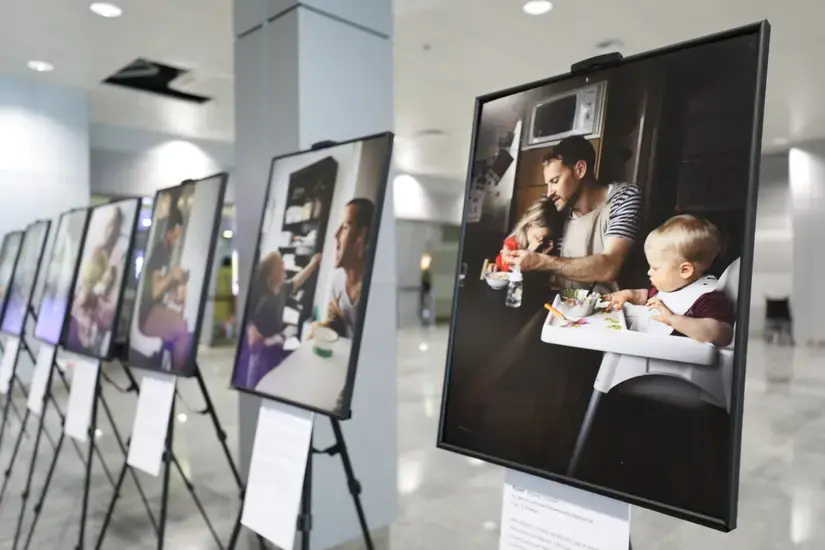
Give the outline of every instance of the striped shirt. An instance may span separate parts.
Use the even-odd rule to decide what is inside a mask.
[[[637,238],[641,227],[642,205],[642,195],[638,185],[634,183],[626,186],[615,194],[611,201],[608,223],[605,233],[605,237],[619,237],[634,243]],[[554,253],[558,253],[561,249],[562,243],[562,236],[555,239]],[[609,197],[615,184],[610,184],[606,195]],[[572,210],[569,217],[574,217]]]

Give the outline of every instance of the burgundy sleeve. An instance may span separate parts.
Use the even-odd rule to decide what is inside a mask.
[[[733,326],[735,322],[735,317],[732,305],[724,293],[717,291],[713,291],[698,298],[689,311],[688,316],[695,318],[710,318]]]

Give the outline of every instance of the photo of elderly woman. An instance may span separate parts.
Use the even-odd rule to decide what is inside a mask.
[[[127,199],[98,206],[91,211],[88,229],[84,243],[78,274],[70,309],[67,334],[64,346],[67,350],[94,357],[107,358],[111,354],[125,279],[128,268],[140,201],[139,199]]]
[[[18,260],[6,299],[6,309],[0,326],[0,330],[8,334],[20,336],[24,331],[32,297],[40,269],[41,263],[51,224],[47,219],[31,223],[25,230]]]
[[[130,366],[168,372],[183,376],[193,376],[196,342],[207,286],[203,282],[210,280],[212,252],[227,179],[224,173],[199,180],[188,180],[176,187],[159,191],[156,196],[147,248],[147,253],[138,282],[136,310],[132,318],[129,339],[128,361]]]
[[[84,208],[70,211],[62,214],[58,223],[51,255],[46,266],[45,281],[34,332],[36,338],[55,346],[62,340],[68,306],[76,273],[87,222],[89,210]]]
[[[439,440],[440,447],[682,517],[725,531],[735,524],[736,473],[742,414],[748,301],[741,299],[750,285],[753,231],[748,214],[756,210],[753,175],[754,125],[762,114],[757,100],[760,30],[756,25],[749,32],[706,40],[580,75],[576,73],[480,99],[467,189],[475,189],[482,173],[505,151],[516,160],[498,180],[466,197],[460,260],[467,274],[457,282],[448,352]]]

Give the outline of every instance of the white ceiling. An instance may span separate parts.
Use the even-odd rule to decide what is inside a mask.
[[[825,137],[825,73],[819,70],[825,37],[821,30],[825,4],[816,0],[621,0],[554,0],[554,9],[546,15],[531,18],[521,11],[522,0],[396,0],[395,53],[397,160],[401,169],[417,174],[431,174],[460,182],[466,171],[474,96],[568,71],[572,63],[597,54],[596,43],[613,38],[623,42],[622,52],[627,55],[768,18],[773,25],[764,137],[766,149],[787,148],[776,140],[800,141]],[[141,128],[205,139],[232,140],[232,0],[119,0],[125,16],[109,21],[89,13],[87,0],[3,0],[0,9],[0,73],[21,75],[90,90],[92,122]],[[139,56],[193,69],[195,80],[189,89],[214,95],[215,101],[201,107],[99,84],[102,79]],[[53,73],[35,75],[24,66],[29,59],[45,59],[57,66]],[[430,130],[444,131],[442,136],[419,135]]]

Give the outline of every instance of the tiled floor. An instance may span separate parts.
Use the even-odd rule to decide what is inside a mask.
[[[748,367],[739,524],[738,530],[726,535],[635,508],[631,527],[636,550],[704,549],[749,550],[790,548],[811,549],[825,547],[825,373],[825,349],[775,348],[752,341]],[[429,331],[412,329],[399,332],[398,350],[399,490],[402,514],[391,529],[390,546],[393,550],[496,549],[503,473],[499,468],[434,448],[439,409],[447,334],[442,327]],[[191,476],[222,540],[227,538],[236,509],[236,492],[208,418],[197,417],[180,405],[186,422],[176,424],[176,453]],[[73,548],[76,544],[83,465],[69,442],[61,452],[55,476],[31,548],[41,550]],[[155,548],[150,527],[132,480],[128,479],[103,548]],[[216,548],[179,478],[173,471],[167,549]],[[0,508],[0,550],[12,546],[36,425],[32,419]],[[227,366],[231,361],[231,350],[202,351],[201,365],[232,444],[236,440],[237,422],[236,397],[225,389]],[[91,549],[110,496],[109,483],[96,464],[86,547]],[[107,388],[106,395],[122,433],[128,433],[134,408],[133,398]],[[32,509],[53,451],[44,438],[23,529],[23,541],[28,530]],[[115,476],[122,461],[109,426],[103,422],[99,443],[110,469]],[[0,469],[7,465],[20,423],[14,418],[0,448]],[[141,475],[142,483],[155,510],[161,493],[158,480]],[[195,385],[184,384],[180,391],[193,409],[202,406]],[[50,410],[47,425],[53,440],[59,432],[56,417]],[[65,410],[66,394],[58,391],[57,400]],[[122,383],[122,374],[114,367],[112,371]]]

